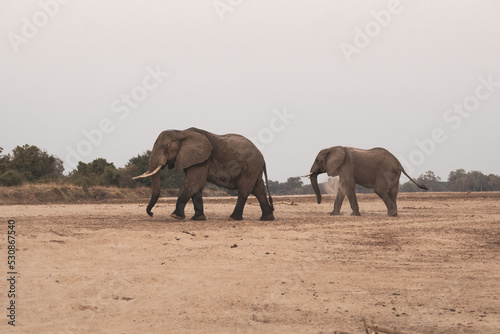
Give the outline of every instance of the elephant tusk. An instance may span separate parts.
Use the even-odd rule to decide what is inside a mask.
[[[313,173],[314,172],[311,172],[307,174],[300,177],[305,178],[310,177]]]
[[[160,165],[152,172],[146,172],[141,175],[133,177],[132,179],[136,179],[148,177],[153,175],[157,173],[162,167],[162,165]]]

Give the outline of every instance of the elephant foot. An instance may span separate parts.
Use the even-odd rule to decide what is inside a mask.
[[[233,213],[230,217],[231,219],[236,220],[238,221],[243,220],[243,216],[240,214],[235,214]]]
[[[260,218],[261,221],[271,221],[275,219],[274,215],[273,214],[270,214],[266,215],[262,215]]]
[[[177,214],[175,212],[171,214],[171,218],[172,217],[176,219],[181,220],[185,219],[185,216],[181,216]]]
[[[194,216],[190,219],[192,220],[199,221],[206,221],[206,216],[203,214],[199,214]]]
[[[332,211],[330,214],[330,215],[335,216],[341,215],[340,214],[340,212]]]
[[[359,212],[354,212],[354,210],[351,214],[351,216],[361,216],[360,212],[358,211]]]
[[[389,213],[386,215],[389,217],[398,217],[398,212],[397,211],[391,214]]]

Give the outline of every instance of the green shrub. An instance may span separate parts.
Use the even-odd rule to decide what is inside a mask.
[[[9,170],[4,173],[0,175],[0,185],[5,186],[14,186],[21,185],[23,181],[22,177],[20,173],[14,170]]]

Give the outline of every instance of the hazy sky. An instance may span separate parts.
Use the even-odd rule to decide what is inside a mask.
[[[36,145],[66,162],[66,173],[73,169],[78,158],[86,163],[102,156],[120,168],[132,157],[151,148],[159,132],[168,129],[183,129],[194,126],[219,134],[238,133],[252,139],[260,148],[266,159],[270,179],[284,181],[289,177],[307,173],[319,149],[339,145],[363,148],[385,147],[400,159],[414,178],[430,169],[446,181],[450,171],[460,168],[500,174],[500,0],[456,1],[251,0],[181,0],[133,1],[129,0],[85,1],[51,0],[29,1],[0,0],[0,105],[1,109],[0,144],[6,154],[18,145]]]

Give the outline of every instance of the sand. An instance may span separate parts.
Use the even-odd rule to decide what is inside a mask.
[[[254,198],[248,201],[242,222],[227,219],[235,204],[235,198],[205,198],[205,210],[208,220],[203,222],[179,221],[170,217],[176,199],[161,199],[152,218],[145,213],[146,199],[140,203],[109,203],[0,206],[2,221],[1,255],[3,276],[7,278],[8,219],[16,220],[16,327],[8,325],[9,282],[2,278],[0,288],[2,315],[0,333],[333,333],[337,331],[364,334],[363,320],[409,332],[432,333],[500,333],[500,193],[416,193],[399,195],[399,218],[387,218],[384,203],[373,194],[358,194],[362,217],[351,217],[348,202],[344,203],[341,216],[330,216],[334,198],[327,195],[319,206],[313,196],[275,197],[275,221],[259,222],[260,209]],[[187,207],[188,218],[194,213],[190,202]]]

